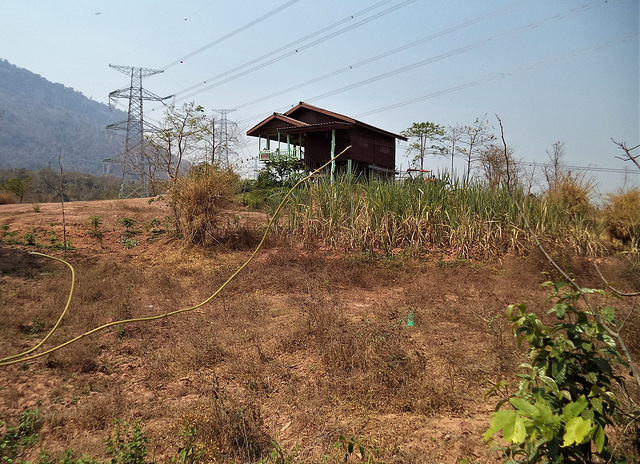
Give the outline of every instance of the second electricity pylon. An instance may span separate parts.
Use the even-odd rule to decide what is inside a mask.
[[[216,109],[212,110],[221,114],[221,122],[220,126],[221,132],[221,146],[222,150],[220,154],[220,161],[222,165],[226,167],[229,166],[229,141],[228,124],[227,113],[235,111],[235,109]]]
[[[142,88],[142,78],[165,72],[162,70],[109,64],[109,67],[130,76],[130,86],[116,90],[109,93],[109,102],[119,98],[128,98],[128,120],[108,125],[106,129],[115,130],[126,130],[125,148],[123,160],[123,174],[120,192],[120,198],[127,198],[133,196],[149,196],[148,179],[152,168],[145,154],[144,134],[146,127],[143,115],[143,101],[162,101],[171,97],[160,97]]]

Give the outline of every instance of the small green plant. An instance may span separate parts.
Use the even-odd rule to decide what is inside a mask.
[[[179,449],[176,456],[172,457],[171,462],[173,464],[198,464],[202,456],[202,446],[196,443],[197,426],[190,424],[187,422],[181,430],[180,436],[183,443]]]
[[[268,456],[258,461],[258,464],[290,464],[296,461],[299,449],[299,447],[294,448],[292,451],[288,452],[283,449],[280,444],[275,441],[272,441],[272,449]]]
[[[125,249],[130,249],[135,247],[139,244],[137,240],[129,238],[122,236],[120,240],[119,239],[117,243],[121,243]]]
[[[37,238],[35,228],[31,227],[24,235],[24,239],[27,245],[30,245],[35,246],[37,243]]]
[[[38,407],[24,410],[20,416],[20,421],[18,426],[8,426],[5,421],[0,420],[0,428],[6,428],[5,432],[0,436],[0,463],[5,464],[11,464],[20,462],[19,458],[25,450],[34,446],[38,442],[39,431],[43,423]]]
[[[58,249],[75,250],[75,248],[72,244],[70,240],[66,240],[66,242],[65,243],[59,242],[55,243],[53,247],[52,248]]]
[[[161,222],[159,219],[155,218],[154,218],[150,220],[149,225],[149,226],[152,231],[156,230],[160,228]]]
[[[58,241],[57,235],[56,235],[55,231],[51,230],[49,234],[49,239],[51,248],[52,246],[53,248]]]
[[[507,446],[498,446],[505,463],[538,463],[593,462],[596,456],[608,462],[627,462],[622,458],[614,455],[606,429],[622,424],[618,411],[623,407],[612,390],[613,382],[623,385],[623,380],[615,371],[615,366],[626,367],[627,363],[619,354],[614,340],[608,335],[596,316],[589,310],[580,310],[578,304],[585,294],[605,293],[597,290],[583,289],[580,293],[564,282],[553,284],[552,298],[558,300],[549,312],[557,317],[558,322],[551,326],[544,325],[534,313],[527,313],[525,305],[510,305],[507,314],[519,343],[526,342],[529,346],[530,363],[523,365],[528,371],[520,376],[519,389],[498,403],[489,428],[484,435],[485,440],[495,442],[496,433],[501,432]],[[613,307],[600,308],[599,317],[608,324],[615,323]],[[505,383],[499,383],[490,393],[498,393]],[[511,409],[500,409],[508,404]]]
[[[147,241],[151,242],[155,241],[158,237],[160,235],[167,232],[162,226],[161,220],[157,218],[152,218],[146,226],[145,229],[153,235]]]
[[[341,435],[338,440],[334,444],[334,449],[344,449],[345,453],[344,461],[346,462],[351,454],[359,457],[362,462],[369,464],[383,464],[375,460],[375,456],[378,454],[378,450],[374,447],[364,445],[361,440],[354,437],[348,439]]]
[[[63,454],[58,464],[101,464],[96,459],[90,458],[83,454],[82,457],[78,458],[75,457],[73,451],[69,449],[66,449]],[[38,464],[54,464],[49,461],[40,462],[39,460]],[[42,452],[41,454],[41,460],[42,458]]]
[[[88,219],[89,219],[89,223],[91,227],[95,230],[99,228],[102,223],[102,218],[99,216],[95,215],[91,215]]]
[[[103,232],[100,230],[100,226],[102,223],[102,217],[95,215],[91,215],[89,218],[89,224],[91,228],[87,233],[90,236],[97,239],[101,247],[102,245]]]
[[[114,432],[105,438],[106,453],[111,456],[111,464],[145,464],[146,461],[148,440],[142,431],[140,421],[137,421],[132,427],[126,422],[122,422],[114,420]]]
[[[137,221],[131,218],[125,217],[119,219],[120,224],[126,229],[126,234],[133,234],[134,232],[133,228],[137,222]]]
[[[41,333],[44,329],[44,323],[38,319],[35,319],[31,328],[30,331],[31,334],[36,334]]]
[[[36,203],[35,202],[32,206],[33,210],[35,213],[39,213],[41,212],[41,208],[40,204]]]
[[[10,231],[10,225],[8,224],[3,224],[2,227],[2,237],[15,237],[16,235],[16,231]]]

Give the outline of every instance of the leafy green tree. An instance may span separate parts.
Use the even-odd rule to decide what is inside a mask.
[[[445,135],[445,128],[437,124],[430,122],[423,122],[419,123],[413,123],[411,127],[401,132],[402,135],[410,139],[409,153],[416,153],[413,160],[414,166],[419,161],[420,169],[424,170],[424,158],[430,151],[437,150],[436,154],[441,153],[442,147],[440,143]]]
[[[27,176],[23,178],[17,177],[13,177],[3,184],[2,183],[2,188],[16,195],[19,199],[20,203],[22,203],[24,195],[31,190],[31,177]]]

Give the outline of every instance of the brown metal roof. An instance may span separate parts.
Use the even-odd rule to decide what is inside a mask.
[[[297,133],[307,131],[311,132],[336,128],[348,128],[348,126],[359,126],[368,130],[406,141],[408,139],[401,135],[395,134],[343,115],[310,105],[304,102],[300,103],[283,114],[275,113],[259,123],[246,132],[248,136],[259,136],[261,133],[259,129],[275,120],[281,121],[287,124],[286,126],[278,127],[277,130],[282,132]],[[311,124],[300,121],[291,116],[301,109],[305,109],[319,113],[337,119],[337,121]]]
[[[247,135],[252,136],[259,136],[259,129],[264,126],[275,120],[281,121],[286,124],[290,126],[298,127],[307,125],[306,123],[287,116],[283,114],[274,112],[274,113],[262,121],[252,128],[247,131]]]

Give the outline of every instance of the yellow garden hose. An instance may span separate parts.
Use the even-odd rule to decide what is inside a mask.
[[[104,324],[56,346],[40,353],[28,355],[39,348],[54,332],[58,327],[68,308],[73,294],[74,285],[72,284],[67,304],[57,323],[43,340],[34,347],[22,353],[0,359],[0,366],[6,366],[29,361],[52,353],[66,346],[78,341],[95,333],[114,326],[132,323],[151,321],[161,319],[194,310],[203,306],[214,298],[231,282],[235,279],[254,258],[264,243],[268,234],[286,201],[297,187],[329,165],[336,159],[346,152],[352,146],[349,146],[332,158],[326,163],[309,174],[297,182],[288,192],[277,207],[264,232],[261,240],[251,255],[216,291],[203,301],[193,306],[164,313],[159,315],[121,320]],[[72,266],[64,260],[40,253],[32,252],[35,254],[47,257],[63,262],[69,266],[72,272],[72,277],[75,282],[75,273]]]

